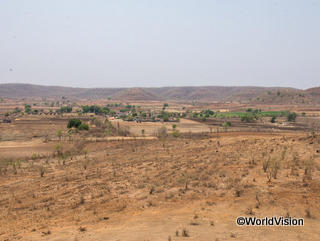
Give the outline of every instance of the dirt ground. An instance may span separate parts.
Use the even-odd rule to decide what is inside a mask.
[[[158,240],[197,240],[201,241],[222,240],[320,240],[320,221],[320,137],[309,133],[252,133],[241,132],[237,133],[210,133],[185,137],[158,139],[132,139],[94,141],[86,140],[69,142],[65,141],[58,142],[64,154],[60,155],[55,147],[57,142],[43,143],[42,139],[23,143],[13,142],[1,142],[0,191],[0,240],[121,240],[125,241]],[[304,218],[305,222],[304,227],[241,227],[236,224],[237,216],[254,216],[259,217],[286,216]],[[189,123],[181,123],[186,129]],[[9,153],[18,153],[12,156],[8,159]]]
[[[178,130],[182,133],[185,133],[190,132],[195,133],[210,132],[210,127],[206,124],[186,119],[182,119],[178,122],[144,122],[140,123],[134,122],[130,122],[118,120],[114,121],[115,122],[119,122],[121,126],[124,126],[128,128],[131,133],[137,136],[141,136],[142,130],[144,130],[144,135],[147,136],[155,136],[157,132],[157,130],[163,126],[165,126],[169,132],[173,130],[172,125],[175,124],[177,129]]]

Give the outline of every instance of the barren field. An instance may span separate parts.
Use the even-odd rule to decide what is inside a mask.
[[[128,128],[131,133],[137,136],[141,136],[141,133],[143,129],[146,136],[155,136],[155,135],[160,127],[164,126],[170,131],[172,131],[172,123],[168,122],[163,123],[159,122],[141,122],[143,123],[130,122],[118,121],[122,127],[123,126],[124,126]],[[209,132],[210,128],[207,124],[194,121],[193,120],[181,119],[179,123],[173,123],[176,124],[178,130],[182,133],[187,133],[189,132],[194,133],[198,133]]]
[[[318,240],[320,236],[320,207],[320,138],[317,127],[319,120],[318,108],[298,108],[294,110],[307,114],[300,114],[295,122],[288,122],[285,117],[278,117],[275,123],[270,123],[270,117],[262,117],[253,122],[243,122],[240,117],[210,117],[204,120],[187,116],[178,120],[128,121],[112,117],[110,121],[105,116],[88,113],[51,113],[17,115],[8,123],[0,123],[0,240],[72,240],[149,241],[166,240],[170,241],[189,240],[209,241],[216,240]],[[304,218],[304,227],[266,227],[238,226],[235,219],[240,216],[265,218],[276,216]],[[186,109],[194,112],[215,107],[219,114],[242,110],[247,107],[240,104],[195,105],[170,102],[167,111],[179,112]],[[140,114],[144,111],[151,113],[165,110],[161,102],[137,102]],[[74,117],[88,124],[88,131],[66,127]],[[15,109],[15,102],[1,105],[4,110]],[[272,106],[272,110],[282,110],[286,107]],[[86,102],[82,103],[99,104],[107,101]],[[166,131],[164,136],[159,130]]]
[[[164,142],[157,140],[134,140],[99,142],[85,142],[81,144],[88,150],[88,154],[73,154],[64,161],[52,153],[39,158],[22,161],[19,166],[9,166],[1,171],[0,201],[1,205],[0,236],[2,240],[166,240],[275,240],[315,240],[319,238],[320,164],[319,154],[320,140],[304,133],[298,134],[227,133],[223,134],[209,134],[201,137],[187,138],[169,138]],[[235,222],[237,216],[280,216],[305,217],[305,227],[238,227]],[[263,171],[263,164],[270,156],[272,160],[279,160],[280,166],[276,178],[268,179],[268,174]],[[309,175],[305,170],[311,157],[314,162]],[[2,150],[15,147],[7,144],[2,146]],[[43,178],[39,173],[44,168]]]

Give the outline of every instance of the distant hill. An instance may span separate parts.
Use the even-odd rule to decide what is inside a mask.
[[[255,87],[249,86],[233,87],[211,86],[187,87],[170,87],[148,88],[77,88],[54,86],[45,86],[26,84],[0,84],[0,97],[19,98],[42,97],[59,97],[63,96],[71,98],[92,99],[106,99],[136,101],[140,100],[151,101],[167,100],[178,101],[236,101],[252,103],[279,104],[320,104],[320,87],[303,90],[291,88],[277,87]]]
[[[151,101],[160,100],[162,99],[161,96],[160,96],[155,93],[149,91],[148,89],[144,88],[131,88],[129,89],[124,89],[120,91],[113,95],[112,96],[113,99],[122,100],[129,100],[133,101],[142,100]]]

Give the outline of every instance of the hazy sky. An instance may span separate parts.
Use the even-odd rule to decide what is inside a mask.
[[[168,86],[205,85],[230,85],[287,86],[306,88],[320,85],[320,0],[209,0],[136,0],[0,0],[0,83],[25,83],[87,87]]]

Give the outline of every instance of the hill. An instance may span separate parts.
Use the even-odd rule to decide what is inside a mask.
[[[249,103],[274,104],[311,104],[320,103],[320,88],[313,88],[305,90],[281,87],[274,87],[234,86],[230,87],[216,86],[182,87],[137,88],[78,88],[54,86],[45,86],[26,84],[0,84],[0,97],[15,98],[51,97],[59,97],[64,96],[72,98],[91,99],[100,99],[109,98],[115,100],[126,100],[135,101],[139,100],[152,101],[166,100],[179,101],[225,101],[229,102],[233,101]]]

